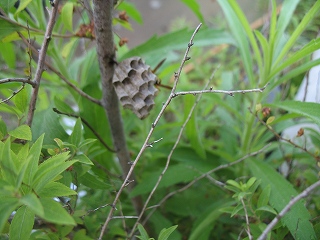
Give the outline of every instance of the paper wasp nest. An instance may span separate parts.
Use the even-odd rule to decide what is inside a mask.
[[[128,108],[132,110],[140,119],[147,117],[154,104],[154,98],[158,90],[154,85],[156,82],[157,78],[150,68],[150,66],[146,65],[143,60],[139,57],[131,57],[118,64],[115,70],[113,79],[113,83],[116,92],[121,103],[124,108]]]

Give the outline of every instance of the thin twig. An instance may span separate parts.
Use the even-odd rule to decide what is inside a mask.
[[[259,150],[248,154],[233,162],[226,164],[221,165],[201,175],[193,180],[183,187],[177,190],[171,192],[164,197],[157,205],[153,207],[152,211],[148,214],[147,218],[144,220],[143,224],[149,219],[156,209],[157,208],[161,206],[167,200],[171,197],[176,194],[184,191],[191,187],[194,184],[200,180],[219,170],[224,169],[237,164],[245,160],[250,157],[257,155],[265,151],[265,149],[269,147],[272,144],[270,143],[266,145]]]
[[[175,93],[176,94],[172,97],[176,97],[182,95],[189,95],[187,94],[195,95],[207,93],[221,93],[226,94],[231,96],[235,96],[233,95],[239,93],[245,94],[246,93],[259,92],[263,92],[267,86],[268,85],[267,83],[264,87],[260,88],[253,89],[239,90],[232,90],[228,91],[224,90],[214,90],[211,88],[208,90],[190,91],[183,91]]]
[[[33,81],[28,78],[4,78],[6,79],[1,79],[0,82],[0,84],[11,82],[19,82],[31,85],[33,87],[37,86],[36,85]]]
[[[71,82],[62,74],[59,71],[46,61],[44,61],[45,66],[46,64],[47,69],[53,72],[62,80],[69,86],[73,89],[81,96],[96,104],[100,106],[102,105],[100,100],[94,98],[84,92]],[[18,32],[18,34],[25,44],[31,49],[34,54],[39,55],[39,53],[37,49],[31,45],[29,45],[28,41],[22,34]]]
[[[53,111],[59,114],[64,115],[75,118],[80,118],[83,123],[88,127],[97,138],[103,146],[107,149],[112,152],[116,152],[115,150],[108,146],[104,140],[102,138],[98,132],[91,126],[89,122],[82,117],[75,114],[67,113],[62,112],[56,108],[53,108]]]
[[[293,206],[296,203],[301,199],[306,197],[310,195],[312,191],[313,191],[318,187],[320,186],[320,180],[318,181],[307,188],[302,192],[298,195],[290,200],[289,202],[282,210],[268,225],[262,233],[258,238],[257,240],[263,240],[267,238],[267,235],[272,229],[280,220]]]
[[[246,206],[244,202],[243,198],[240,199],[245,213],[245,216],[247,228],[246,231],[248,235],[248,238],[251,240],[253,239],[251,233],[250,228],[250,224],[247,211]]]
[[[36,69],[35,76],[33,81],[36,85],[33,89],[30,101],[28,114],[26,122],[27,125],[31,126],[32,124],[34,113],[35,112],[37,99],[40,86],[41,78],[43,72],[45,59],[47,50],[51,39],[51,36],[55,22],[56,16],[57,15],[59,2],[61,0],[56,0],[55,3],[55,7],[52,7],[47,27],[42,45],[39,54],[38,64]]]
[[[129,237],[130,239],[133,235],[137,226],[143,215],[152,197],[159,185],[162,179],[168,168],[171,161],[171,158],[175,150],[179,143],[182,136],[183,132],[193,113],[195,109],[195,108],[201,99],[202,95],[200,94],[190,110],[188,115],[185,121],[181,127],[177,138],[167,158],[166,164],[163,170],[159,176],[157,181],[149,195],[145,203],[139,216],[132,229],[130,235],[129,233]],[[214,76],[215,71],[214,70],[209,79],[209,80],[204,88],[207,88],[209,84],[212,80]]]
[[[8,103],[11,99],[21,91],[24,89],[25,83],[23,83],[21,87],[17,90],[13,91],[12,95],[5,99],[1,101],[0,100],[0,104],[4,103]]]
[[[174,92],[176,88],[178,80],[182,70],[182,68],[185,62],[189,59],[187,55],[190,49],[193,44],[193,40],[195,35],[201,26],[201,24],[198,25],[198,26],[191,37],[185,54],[180,67],[177,73],[175,73],[175,83],[170,95],[167,100],[163,105],[162,108],[159,113],[155,120],[152,124],[151,128],[138,154],[135,159],[131,164],[131,166],[119,190],[116,195],[112,205],[113,206],[110,210],[105,222],[102,228],[101,233],[99,239],[101,240],[105,230],[111,219],[115,210],[115,207],[124,189],[130,181],[130,178],[137,163],[141,157],[146,148],[148,147],[149,141],[153,133],[156,126],[163,114],[165,110],[168,106],[172,99],[174,95]]]
[[[305,152],[311,156],[316,160],[318,161],[320,160],[320,156],[319,156],[308,151],[306,147],[303,147],[295,143],[289,139],[284,138],[275,131],[271,126],[267,124],[261,119],[259,117],[257,113],[254,114],[250,108],[248,108],[251,114],[253,114],[259,122],[265,126],[268,130],[274,134],[276,138],[286,142],[290,144],[299,149],[300,149]]]

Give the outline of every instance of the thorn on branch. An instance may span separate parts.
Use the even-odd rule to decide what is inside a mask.
[[[154,143],[156,143],[164,139],[162,138],[159,139],[147,144],[146,147],[151,147],[152,148]]]
[[[188,44],[188,48],[189,48],[195,44],[193,42],[189,42]]]
[[[126,187],[131,183],[135,181],[133,180],[126,180],[125,187]]]
[[[192,58],[187,56],[185,60],[186,61],[190,60]]]

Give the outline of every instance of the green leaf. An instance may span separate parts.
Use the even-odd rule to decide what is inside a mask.
[[[32,0],[20,0],[19,2],[19,6],[17,10],[16,11],[15,15],[16,17],[18,13],[25,9],[28,5],[28,4],[32,2]]]
[[[139,223],[138,225],[138,229],[140,233],[141,236],[139,238],[142,240],[149,240],[149,236],[148,234],[142,225]]]
[[[217,0],[222,9],[227,20],[234,37],[236,39],[237,43],[241,56],[244,66],[246,73],[252,86],[254,86],[254,81],[252,61],[252,57],[246,32],[244,30],[244,26],[246,26],[246,19],[242,17],[240,18],[235,14],[239,12],[236,10],[240,8],[238,6],[236,9],[232,9],[237,5],[235,1],[233,0]],[[240,16],[244,16],[243,12]]]
[[[4,197],[0,197],[0,233],[2,233],[2,231],[8,219],[14,210],[19,206],[18,199],[14,198]]]
[[[74,7],[72,2],[66,2],[63,6],[61,12],[62,21],[67,30],[70,30],[68,31],[73,32],[73,26],[72,22],[73,16],[73,9]]]
[[[262,207],[267,205],[269,201],[271,190],[271,188],[269,184],[268,186],[264,187],[259,197],[257,205],[258,208]]]
[[[5,123],[0,116],[0,140],[2,140],[7,133],[7,127]]]
[[[186,134],[190,142],[191,146],[197,153],[201,158],[205,159],[206,157],[206,152],[203,146],[201,139],[197,122],[197,117],[196,111],[194,111],[191,116],[191,117],[186,126]],[[195,102],[195,99],[193,95],[187,95],[185,96],[184,97],[184,120],[186,120]]]
[[[41,217],[45,216],[44,215],[44,211],[43,207],[40,202],[38,198],[34,193],[31,193],[24,196],[20,199],[20,202],[28,207],[36,214]]]
[[[3,179],[4,180],[11,184],[16,185],[17,177],[17,170],[12,158],[11,145],[10,138],[8,138],[3,146],[2,155],[0,150],[0,167],[1,175]]]
[[[86,186],[93,189],[108,189],[112,186],[108,184],[99,179],[98,177],[91,174],[87,172],[86,174],[82,175],[79,179],[81,184],[85,185]]]
[[[38,193],[39,196],[42,197],[60,197],[64,196],[77,195],[77,192],[76,192],[63,184],[62,184],[58,182],[50,182],[44,186]]]
[[[9,135],[15,138],[31,141],[32,137],[32,135],[30,127],[27,125],[20,125],[20,126],[13,130],[8,132]]]
[[[0,54],[5,62],[8,66],[8,67],[12,69],[15,68],[16,64],[16,57],[14,45],[12,42],[6,43],[4,43],[0,42],[0,47],[1,51]],[[20,92],[14,99],[19,96]],[[24,103],[27,104],[27,101]]]
[[[0,8],[2,8],[7,14],[9,11],[11,7],[12,9],[13,5],[14,7],[15,1],[8,0],[6,1],[0,1]]]
[[[59,121],[58,115],[51,110],[52,109],[48,109],[40,112],[36,112],[34,118],[32,126],[33,139],[37,138],[44,133],[45,133],[44,142],[44,144],[51,145],[49,144],[55,145],[54,138],[58,138],[63,140],[64,141],[69,137],[61,125]]]
[[[21,206],[17,211],[14,216],[10,226],[10,231],[9,233],[10,239],[14,239],[19,240],[29,239],[29,237],[33,228],[35,214],[26,206]]]
[[[248,159],[247,162],[251,172],[256,177],[261,180],[261,187],[265,188],[269,185],[271,188],[270,201],[271,206],[275,208],[279,212],[288,204],[292,197],[296,196],[298,194],[291,184],[282,176],[269,165],[264,162],[252,159]],[[309,220],[311,219],[310,213],[308,211],[302,201],[298,201],[282,219],[282,223],[286,225],[290,231],[292,235],[297,239],[317,239],[313,228]]]
[[[290,112],[296,113],[305,117],[307,117],[314,121],[316,124],[320,126],[320,104],[318,103],[307,102],[291,101],[285,101],[277,103],[269,104],[266,105],[281,108]]]
[[[18,26],[5,20],[2,18],[0,18],[0,41],[1,39],[3,43],[3,39],[13,33],[22,29]]]
[[[23,113],[27,110],[28,106],[28,98],[27,91],[26,87],[24,88],[17,94],[15,96],[13,99],[13,101],[16,107]]]
[[[78,118],[73,129],[73,131],[70,136],[69,140],[71,144],[75,145],[77,148],[79,145],[81,140],[82,134],[82,125],[81,120],[82,119]]]
[[[43,219],[52,223],[70,225],[76,225],[76,224],[74,220],[61,205],[61,204],[49,198],[41,198],[40,201],[44,209],[44,215]]]
[[[204,24],[205,24],[205,20],[200,10],[200,7],[198,3],[196,2],[198,1],[192,0],[181,0],[182,2],[190,8],[197,17],[200,22]]]
[[[176,226],[172,226],[166,229],[162,229],[159,235],[158,240],[167,240],[168,238],[172,233],[178,226],[179,225],[174,225]]]
[[[70,161],[66,161],[69,157],[69,153],[65,152],[52,157],[40,165],[37,172],[36,173],[32,185],[36,192],[37,191],[41,190],[42,188],[56,177],[69,167],[77,161],[72,160]]]
[[[82,154],[80,155],[78,155],[74,157],[74,160],[77,160],[81,163],[90,165],[94,165],[93,163],[86,155]]]
[[[28,158],[30,158],[26,171],[26,173],[24,179],[24,183],[30,186],[33,178],[35,174],[38,169],[39,160],[41,152],[43,140],[44,138],[44,134],[42,134],[31,147],[29,153]]]
[[[277,213],[272,207],[268,206],[262,206],[258,208],[257,207],[256,211],[260,211],[269,212],[275,215],[277,215]]]

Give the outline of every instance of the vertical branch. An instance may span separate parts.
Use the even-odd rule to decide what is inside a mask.
[[[102,105],[104,108],[110,125],[114,148],[121,165],[123,172],[123,176],[126,176],[130,168],[130,156],[127,148],[121,115],[120,111],[118,98],[114,89],[112,81],[116,62],[114,41],[113,41],[112,18],[112,14],[114,5],[112,0],[94,0],[93,12],[95,32],[96,36],[97,52],[101,76],[102,86],[103,90]],[[131,200],[137,212],[138,212],[142,204],[141,199],[137,197]],[[128,188],[130,189],[134,188],[134,184],[129,184]],[[132,180],[134,180],[134,176],[132,176]]]
[[[30,101],[29,106],[28,116],[27,117],[26,124],[30,126],[31,127],[33,119],[35,108],[36,110],[36,104],[40,85],[41,77],[43,72],[45,61],[46,53],[51,39],[53,28],[55,24],[56,14],[57,16],[58,7],[60,0],[55,0],[55,4],[50,13],[50,15],[46,31],[45,33],[43,42],[40,50],[39,55],[38,63],[33,82],[35,85],[32,92]]]

